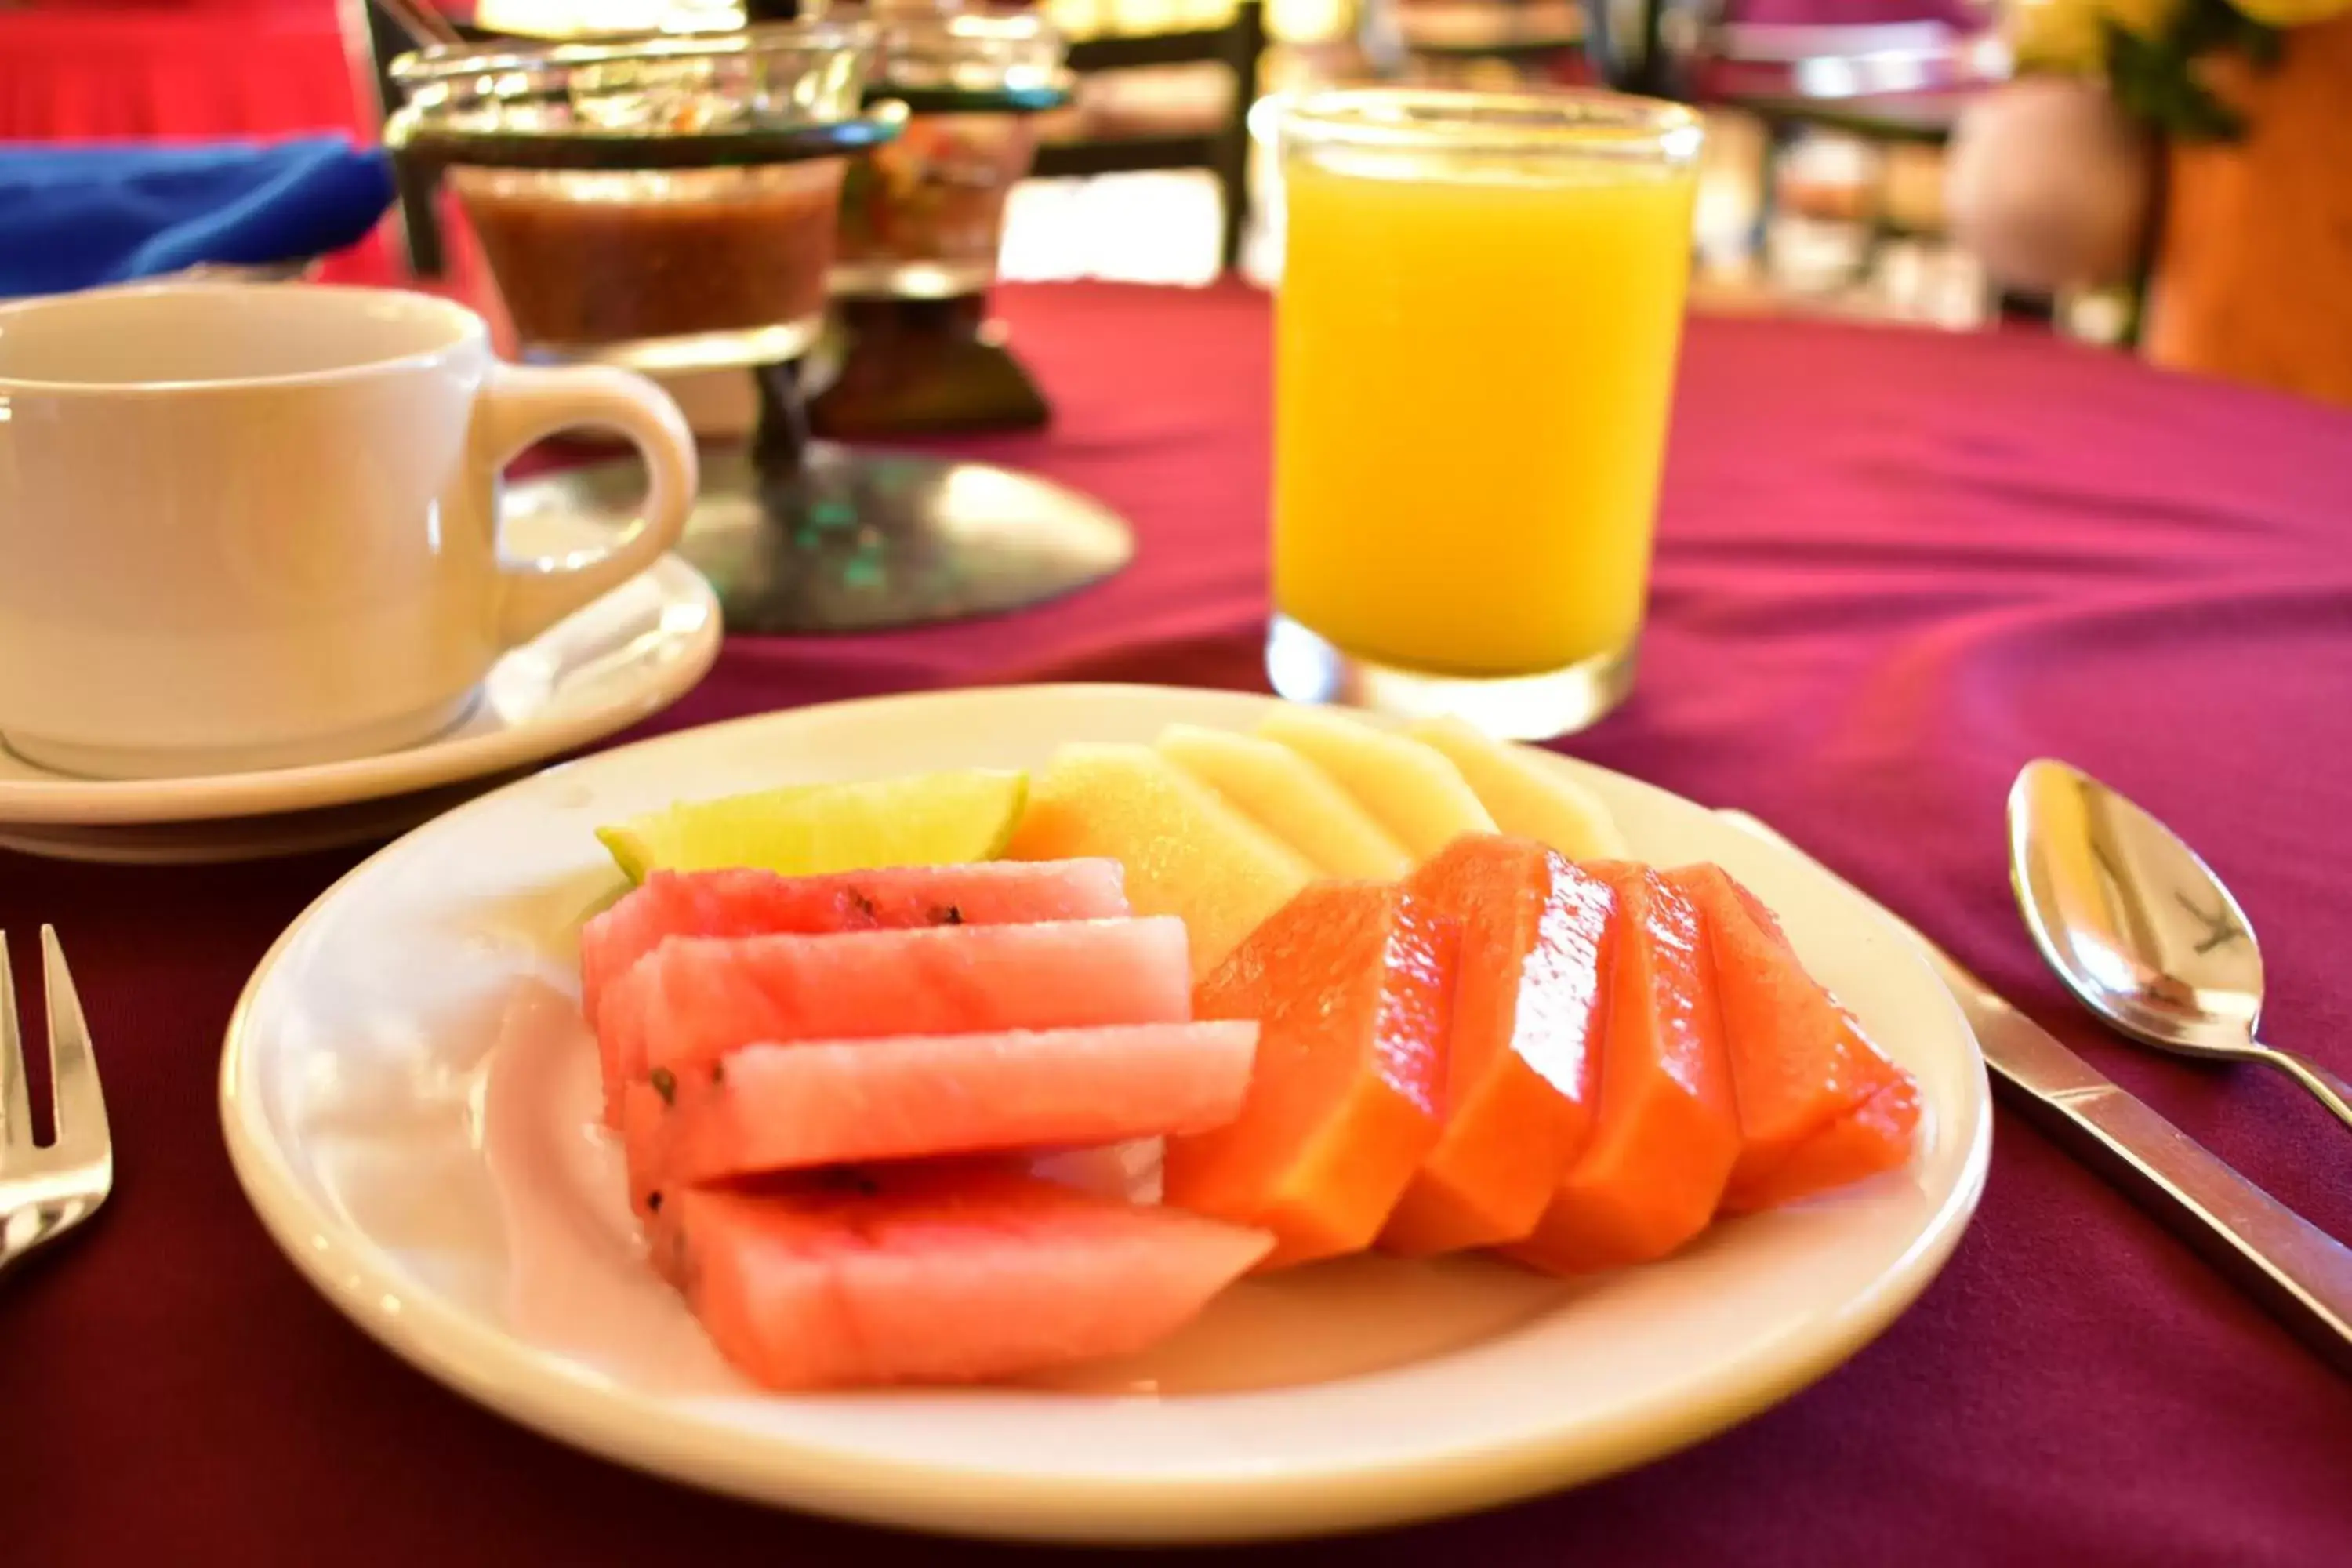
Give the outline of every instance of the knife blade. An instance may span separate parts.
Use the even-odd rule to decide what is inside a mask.
[[[1733,826],[1788,849],[1881,911],[1917,944],[1951,993],[1975,1034],[1996,1091],[2008,1105],[2196,1250],[2339,1372],[2352,1376],[2352,1250],[2287,1207],[2040,1027],[1923,934],[1754,816],[1726,809],[1717,814]]]

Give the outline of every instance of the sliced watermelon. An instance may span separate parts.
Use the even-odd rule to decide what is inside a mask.
[[[1267,1250],[1266,1235],[1181,1213],[1087,1194],[1002,1166],[950,1163],[862,1167],[768,1181],[754,1190],[684,1188],[665,1195],[651,1228],[656,1267],[679,1285],[719,1351],[756,1383],[782,1390],[908,1383],[960,1383],[1007,1377],[1140,1350],[1181,1326]]]
[[[1167,1133],[1204,1131],[1234,1119],[1246,1092],[1258,1030],[1255,1023],[1223,1022],[752,1046],[681,1077],[663,1071],[629,1086],[624,1116],[634,1190],[838,1163],[1106,1143]]]
[[[1119,863],[1107,859],[1037,863],[997,862],[786,877],[762,870],[733,869],[690,873],[654,872],[636,889],[584,924],[580,939],[583,1011],[593,1026],[604,989],[668,936],[728,937],[778,933],[814,934],[950,924],[997,924],[1120,917],[1129,913]]]
[[[1370,1245],[1442,1131],[1446,1049],[1458,952],[1458,926],[1393,884],[1337,881],[1310,885],[1252,933],[1199,989],[1195,1004],[1202,1018],[1257,1019],[1263,1026],[1250,1090],[1240,1118],[1216,1131],[1169,1140],[1164,1164],[1166,1201],[1225,1219],[1273,1230],[1279,1238],[1268,1264],[1286,1264],[1361,1250]]]
[[[1462,924],[1461,963],[1449,1037],[1445,1127],[1381,1236],[1384,1249],[1413,1256],[1518,1241],[1529,1236],[1568,1167],[1591,1139],[1597,1095],[1616,898],[1608,886],[1533,838],[1469,834],[1457,839],[1408,879],[1406,889]]]
[[[670,938],[633,967],[604,996],[602,1041],[611,1084],[625,1085],[658,1067],[684,1077],[741,1047],[797,1041],[1184,1022],[1191,1018],[1186,934],[1173,916],[1150,919],[939,927],[818,936],[790,934],[735,938]]]

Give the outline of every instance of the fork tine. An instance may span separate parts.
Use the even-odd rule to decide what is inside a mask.
[[[82,1008],[54,928],[44,924],[41,933],[51,1068],[56,1151],[68,1158],[96,1157],[111,1147],[106,1110]]]
[[[34,1130],[30,1116],[28,1092],[5,931],[0,931],[0,1152],[29,1152],[34,1146]]]

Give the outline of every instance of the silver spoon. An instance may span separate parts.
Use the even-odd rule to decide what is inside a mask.
[[[2352,1087],[2313,1061],[2260,1043],[2253,1036],[2263,994],[2263,965],[2255,936],[2241,908],[2213,872],[2170,830],[2123,795],[2066,763],[2045,759],[2027,763],[2013,784],[2007,807],[2014,890],[2025,921],[2044,957],[2080,1000],[2119,1031],[2148,1045],[2189,1056],[2257,1062],[2286,1073],[2351,1128]]]

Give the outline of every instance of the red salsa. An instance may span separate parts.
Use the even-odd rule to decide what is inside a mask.
[[[622,174],[457,169],[452,177],[520,336],[527,344],[570,348],[747,330],[814,320],[824,310],[844,161],[824,159],[757,168]]]

